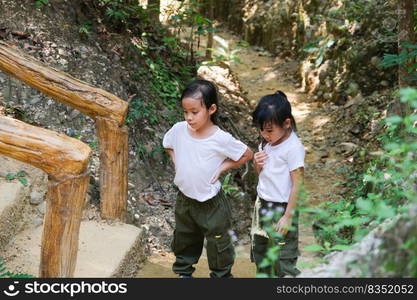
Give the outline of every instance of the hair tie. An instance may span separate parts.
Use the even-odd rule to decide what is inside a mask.
[[[286,94],[280,90],[278,90],[274,93],[277,95],[280,95],[286,98],[287,98]]]

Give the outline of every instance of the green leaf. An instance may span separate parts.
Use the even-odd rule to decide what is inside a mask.
[[[28,184],[28,180],[27,179],[23,177],[19,177],[18,179],[20,183],[21,182],[23,186],[27,186]]]
[[[261,262],[259,266],[259,268],[265,268],[270,266],[271,265],[270,261],[266,258],[264,258]]]
[[[320,251],[325,250],[321,245],[317,244],[312,244],[310,245],[309,245],[305,247],[304,246],[304,251]]]
[[[368,200],[370,199],[358,198],[356,202],[356,207],[357,205],[358,209],[365,213],[366,213],[370,212],[373,208],[373,202]]]
[[[269,278],[268,274],[264,273],[257,273],[256,276],[256,278]]]
[[[17,175],[16,173],[17,177],[23,177],[27,175],[27,173],[25,171],[21,170],[22,171],[18,171]]]
[[[7,175],[6,173],[5,179],[10,181],[15,179],[16,178],[16,174],[12,173],[8,173]]]
[[[343,251],[351,248],[352,247],[348,245],[344,245],[338,244],[339,245],[335,245],[330,248],[330,250],[339,251]]]
[[[390,124],[394,124],[394,125],[402,123],[403,119],[402,117],[395,115],[396,116],[391,116],[386,118],[385,123]]]
[[[222,47],[226,49],[230,48],[229,47],[229,43],[224,39],[219,36],[215,35],[214,35],[213,39],[218,42],[221,46]]]

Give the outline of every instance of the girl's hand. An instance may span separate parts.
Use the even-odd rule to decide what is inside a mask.
[[[225,164],[223,163],[216,172],[210,183],[213,184],[217,181],[225,170]]]
[[[254,159],[255,163],[260,167],[258,168],[262,168],[266,162],[268,155],[264,152],[266,151],[260,151],[254,154]]]
[[[291,217],[289,217],[285,215],[283,215],[277,223],[274,228],[277,232],[282,234],[284,236],[286,235],[291,225],[291,221],[292,221]]]
[[[213,178],[210,183],[213,184],[219,179],[222,173],[220,170],[220,169],[218,170],[217,171],[214,177]]]

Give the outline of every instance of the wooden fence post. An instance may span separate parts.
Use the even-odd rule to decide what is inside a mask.
[[[101,162],[100,173],[101,217],[109,219],[119,219],[124,220],[126,211],[126,205],[128,182],[128,130],[126,126],[121,127],[114,121],[98,117],[96,120],[96,131],[99,139],[100,159]]]
[[[125,219],[125,209],[127,198],[127,177],[128,169],[127,130],[124,124],[128,108],[128,103],[114,95],[101,89],[96,88],[65,73],[51,68],[20,51],[11,47],[5,43],[0,41],[0,70],[49,96],[86,114],[95,120],[100,147],[100,187],[101,207],[105,210],[101,212],[103,218],[114,219]],[[115,137],[115,141],[106,140]],[[111,133],[105,131],[110,129]]]
[[[78,241],[81,218],[86,196],[86,192],[89,181],[89,175],[86,171],[91,154],[91,149],[79,140],[48,130],[36,127],[8,117],[0,116],[0,154],[7,156],[32,165],[41,169],[47,173],[49,181],[48,186],[47,206],[42,238],[40,273],[40,277],[72,277],[75,269],[78,247]]]

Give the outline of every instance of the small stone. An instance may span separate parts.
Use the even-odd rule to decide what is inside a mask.
[[[45,202],[43,202],[37,206],[38,213],[39,211],[41,214],[45,214],[46,207]]]
[[[36,191],[32,191],[31,195],[30,196],[30,204],[35,205],[36,205],[40,204],[43,200],[43,198],[44,198],[42,194]]]
[[[79,111],[75,109],[73,109],[69,116],[70,121],[71,120],[75,119],[79,114],[80,116],[80,111]]]

